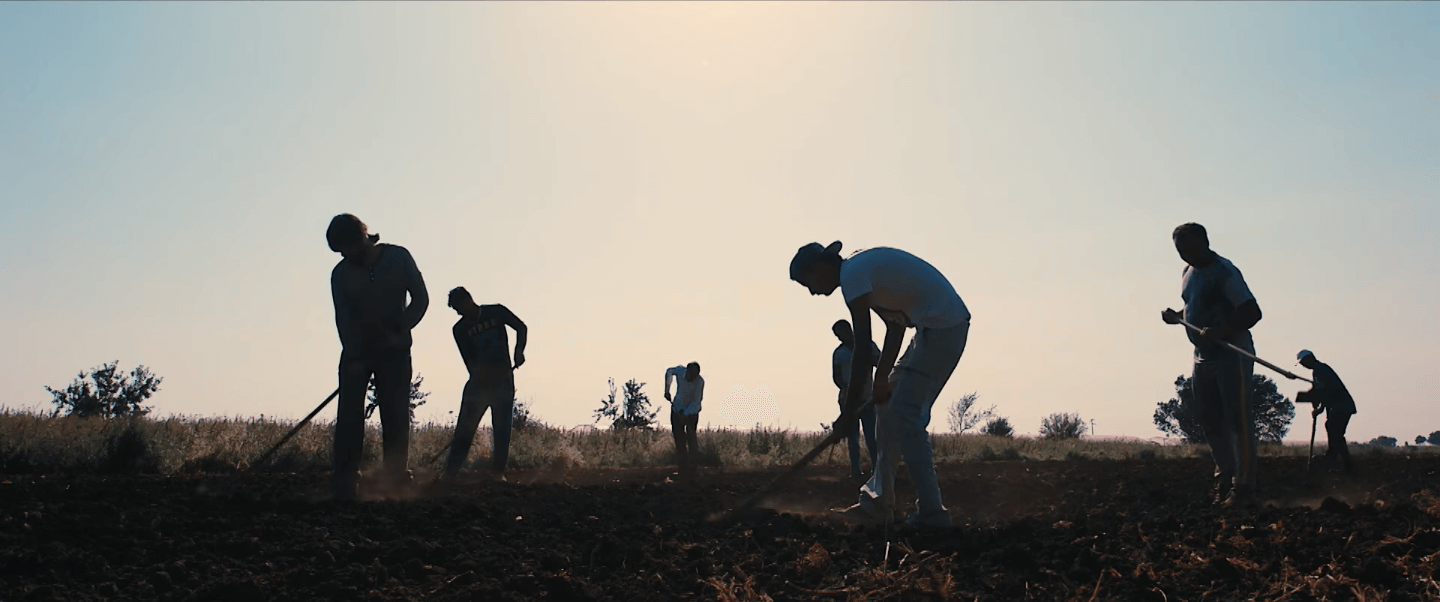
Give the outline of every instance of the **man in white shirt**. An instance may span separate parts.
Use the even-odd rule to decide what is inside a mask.
[[[698,467],[698,438],[697,433],[698,421],[704,390],[704,380],[700,375],[700,365],[694,361],[684,366],[677,366],[667,369],[665,376],[665,399],[671,403],[671,421],[676,450],[677,469],[683,474],[693,473]],[[678,381],[673,398],[671,392],[672,380]]]
[[[1247,505],[1255,502],[1257,440],[1254,428],[1254,419],[1247,410],[1254,404],[1250,398],[1254,362],[1222,344],[1229,343],[1252,354],[1256,352],[1250,330],[1263,316],[1239,269],[1210,249],[1207,231],[1198,223],[1186,223],[1172,231],[1172,241],[1181,259],[1187,264],[1182,273],[1182,312],[1166,308],[1161,319],[1170,324],[1178,324],[1182,319],[1202,330],[1200,334],[1186,328],[1186,332],[1195,349],[1192,380],[1193,400],[1216,466],[1216,499],[1226,505]]]
[[[971,314],[948,280],[934,267],[906,251],[882,247],[859,252],[844,260],[840,256],[841,242],[837,241],[826,247],[813,242],[800,248],[790,264],[790,277],[817,295],[831,295],[839,287],[850,311],[855,340],[872,340],[871,311],[887,324],[884,342],[874,374],[872,398],[877,410],[879,458],[872,477],[861,489],[858,503],[845,511],[849,516],[888,521],[894,516],[894,475],[902,456],[917,494],[917,510],[907,522],[912,525],[948,528],[953,522],[942,502],[927,428],[935,401],[957,365],[966,344]],[[853,353],[851,374],[846,397],[850,416],[863,401],[866,379],[856,377],[872,369],[868,349],[857,347]],[[903,358],[896,361],[907,327],[917,330]],[[848,428],[844,416],[835,426],[843,432]]]
[[[832,324],[832,331],[841,342],[832,353],[832,379],[839,390],[838,395],[839,408],[842,413],[847,409],[846,395],[852,372],[853,352],[856,343],[851,325],[847,320],[841,319]],[[847,439],[852,479],[862,477],[860,454],[860,433],[855,431],[863,429],[863,435],[870,459],[872,473],[877,461],[877,452],[875,434],[875,413],[872,405],[859,412],[857,416],[848,423],[849,432]],[[872,368],[879,358],[880,350],[871,339],[868,345],[870,349],[870,364]],[[867,400],[873,383],[866,382],[865,393]],[[867,380],[873,376],[868,370],[860,375]]]

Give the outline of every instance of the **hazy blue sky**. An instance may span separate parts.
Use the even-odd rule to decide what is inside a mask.
[[[303,416],[334,388],[338,350],[327,278],[335,261],[322,236],[331,215],[351,211],[416,257],[434,301],[415,334],[414,363],[432,394],[420,417],[448,421],[466,376],[450,335],[446,290],[465,284],[481,302],[504,302],[531,326],[529,363],[516,374],[519,394],[542,420],[564,426],[587,423],[610,378],[639,378],[659,401],[665,367],[699,360],[708,382],[702,423],[774,414],[773,425],[812,429],[835,418],[829,323],[846,314],[840,297],[814,298],[786,277],[792,251],[809,241],[906,248],[948,275],[975,315],[968,349],[936,409],[971,391],[1031,434],[1049,412],[1078,412],[1106,435],[1157,436],[1150,414],[1191,362],[1185,333],[1160,321],[1160,309],[1179,306],[1180,262],[1168,237],[1175,224],[1195,220],[1209,227],[1214,248],[1241,268],[1266,315],[1254,333],[1260,355],[1289,367],[1302,347],[1335,366],[1359,401],[1351,438],[1412,437],[1440,429],[1435,354],[1440,174],[1440,6],[1432,4],[1047,4],[0,4],[0,230],[9,248],[0,300],[0,403],[13,408],[49,406],[43,385],[64,386],[81,369],[110,360],[150,366],[166,379],[153,404],[159,414]],[[1290,438],[1309,429],[1303,409]]]

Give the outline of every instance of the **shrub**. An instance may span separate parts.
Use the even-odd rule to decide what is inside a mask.
[[[594,412],[596,422],[608,418],[612,420],[611,428],[620,430],[633,429],[653,429],[658,410],[651,410],[648,396],[640,390],[645,384],[632,379],[624,384],[623,400],[617,399],[617,392],[613,378],[609,382],[609,397],[601,400],[601,407]]]
[[[1078,438],[1085,434],[1087,430],[1084,420],[1076,413],[1054,413],[1042,420],[1040,434],[1047,439],[1073,439]]]
[[[999,437],[1010,438],[1014,436],[1014,430],[1006,417],[995,417],[988,421],[980,431],[982,434]]]
[[[426,399],[430,393],[422,391],[420,388],[423,383],[423,375],[416,374],[415,378],[411,383],[408,395],[410,410],[410,418],[413,423],[416,408],[426,403]],[[367,385],[367,406],[365,410],[365,416],[368,420],[379,406],[375,394],[375,387],[373,379]]]
[[[138,366],[127,376],[117,371],[118,360],[77,374],[76,380],[63,390],[57,390],[45,385],[46,391],[52,394],[55,407],[54,415],[110,418],[143,416],[151,411],[142,404],[158,390],[163,378],[153,374],[143,365]]]
[[[1396,447],[1398,442],[1394,437],[1384,436],[1378,436],[1367,443],[1370,445],[1381,447]]]

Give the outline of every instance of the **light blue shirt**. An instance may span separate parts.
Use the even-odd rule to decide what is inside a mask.
[[[681,365],[666,370],[665,377],[665,391],[669,392],[672,379],[677,381],[676,390],[673,396],[672,405],[672,413],[680,413],[686,415],[698,415],[701,410],[701,406],[704,389],[704,378],[698,374],[694,381],[685,381],[686,366]]]

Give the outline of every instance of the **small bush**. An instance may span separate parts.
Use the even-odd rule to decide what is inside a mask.
[[[110,418],[143,416],[151,411],[143,403],[158,390],[163,378],[155,375],[142,365],[138,366],[127,376],[117,370],[118,360],[77,374],[76,380],[63,390],[57,390],[47,386],[43,388],[53,396],[52,402],[55,406],[55,415]]]
[[[1006,438],[1012,438],[1014,434],[1014,430],[1007,418],[1001,417],[996,417],[987,422],[981,430],[981,434]]]
[[[1042,420],[1040,434],[1047,439],[1078,439],[1088,431],[1085,422],[1078,414],[1070,413],[1054,413]]]

